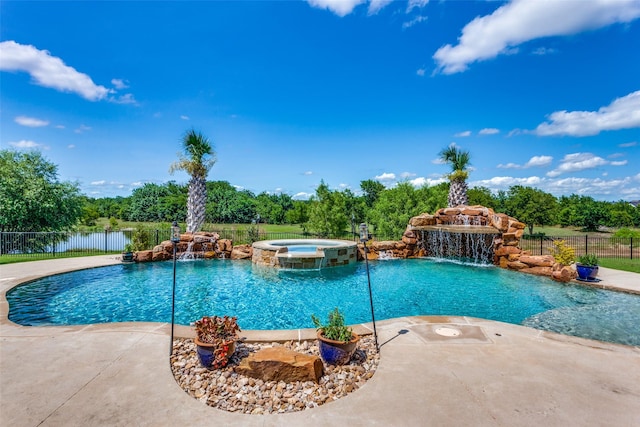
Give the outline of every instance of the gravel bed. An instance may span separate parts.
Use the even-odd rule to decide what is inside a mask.
[[[244,357],[263,348],[282,346],[301,353],[319,355],[318,347],[315,341],[310,341],[262,344],[238,342],[234,353],[225,369],[209,370],[201,366],[196,355],[196,347],[192,339],[174,339],[174,351],[171,360],[171,367],[177,383],[192,397],[213,407],[231,412],[258,414],[294,412],[316,407],[341,398],[363,386],[373,375],[379,363],[379,355],[376,351],[373,337],[365,336],[360,339],[357,350],[349,364],[341,366],[324,365],[325,371],[318,384],[312,381],[290,383],[260,380],[238,374],[233,370]]]

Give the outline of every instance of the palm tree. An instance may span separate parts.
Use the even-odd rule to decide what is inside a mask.
[[[442,150],[439,154],[442,161],[450,165],[452,169],[451,173],[447,174],[450,184],[448,199],[448,206],[451,207],[468,204],[467,187],[466,179],[468,178],[468,172],[467,167],[470,163],[470,156],[469,152],[460,150],[452,143],[448,148]]]
[[[187,231],[192,233],[200,229],[205,220],[206,190],[206,176],[215,163],[216,159],[214,150],[210,142],[203,134],[192,129],[186,133],[182,140],[184,153],[178,153],[179,160],[171,165],[169,172],[172,173],[177,170],[185,170],[191,177],[188,188],[187,211]]]

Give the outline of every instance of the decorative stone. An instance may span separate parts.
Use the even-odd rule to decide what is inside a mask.
[[[152,260],[153,253],[154,252],[150,250],[147,250],[143,251],[139,251],[134,254],[134,260],[137,262],[147,262]]]
[[[410,219],[409,224],[416,227],[421,226],[435,225],[436,224],[436,220],[434,216],[432,215],[426,214],[422,214],[417,216]]]
[[[535,256],[526,255],[522,255],[519,260],[524,263],[528,264],[529,266],[548,267],[552,267],[555,261],[553,256],[549,255]]]
[[[390,250],[394,249],[396,242],[394,241],[374,241],[376,242],[372,242],[372,250],[382,251],[386,250]]]
[[[575,276],[575,272],[568,266],[562,266],[559,270],[553,271],[551,277],[555,280],[561,282],[568,282],[574,278]]]
[[[272,347],[263,349],[250,355],[242,361],[235,369],[237,373],[266,381],[283,381],[287,383],[298,381],[311,381],[318,382],[323,373],[323,363],[319,357],[296,352],[283,347]]]
[[[464,208],[461,210],[461,214],[471,216],[478,216],[482,215],[482,211],[480,209],[476,209],[469,207],[465,208]]]
[[[520,271],[526,273],[542,276],[546,276],[551,277],[553,272],[552,267],[532,267],[528,268],[525,268],[518,271]]]
[[[414,238],[411,238],[404,236],[402,238],[402,242],[403,242],[408,245],[415,245],[417,244],[417,240],[414,236]]]
[[[520,261],[510,261],[507,263],[507,267],[511,269],[520,270],[525,268],[529,268],[529,265],[526,264]]]
[[[231,252],[231,260],[249,259],[252,257],[252,253],[253,249],[252,249],[251,245],[245,245],[238,245],[234,247],[233,248]]]

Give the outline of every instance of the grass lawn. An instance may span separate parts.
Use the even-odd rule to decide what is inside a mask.
[[[632,259],[604,258],[599,258],[599,265],[603,267],[608,268],[625,271],[640,273],[640,259]]]
[[[105,252],[89,255],[86,253],[69,252],[57,253],[54,255],[50,253],[37,254],[23,255],[0,255],[0,265],[13,263],[35,261],[43,260],[48,259],[57,259],[92,256],[95,255],[119,254],[122,252],[118,251],[116,252]]]

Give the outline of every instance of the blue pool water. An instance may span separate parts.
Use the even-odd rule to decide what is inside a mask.
[[[289,253],[315,253],[317,249],[317,246],[303,245],[296,245],[292,246],[288,246],[287,248]]]
[[[483,268],[419,259],[370,262],[371,283],[377,320],[414,315],[448,315],[469,316],[519,324],[566,334],[632,345],[640,345],[640,296],[602,290],[576,285],[559,284],[547,279],[491,267]],[[176,323],[187,325],[204,315],[236,315],[242,329],[288,329],[312,327],[311,313],[323,317],[336,306],[344,311],[348,324],[367,322],[371,320],[365,265],[361,263],[351,266],[309,271],[290,272],[258,267],[248,262],[211,260],[177,263]],[[6,294],[10,306],[9,319],[21,325],[70,325],[130,321],[170,322],[171,316],[172,262],[141,264],[124,264],[51,276],[14,288]]]

